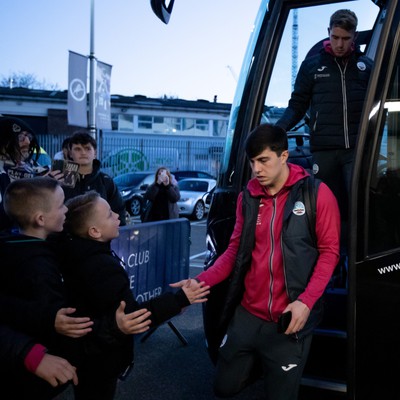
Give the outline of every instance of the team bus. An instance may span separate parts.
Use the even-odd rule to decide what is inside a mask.
[[[207,244],[209,255],[208,266],[226,249],[234,225],[237,196],[251,177],[251,171],[245,157],[244,142],[249,132],[262,122],[275,122],[287,104],[298,64],[326,41],[330,15],[336,10],[346,8],[355,12],[359,20],[358,45],[374,63],[360,124],[353,175],[348,224],[350,241],[346,269],[340,272],[345,279],[334,280],[325,293],[326,312],[323,322],[315,332],[311,352],[302,383],[339,392],[348,399],[399,399],[398,378],[400,371],[400,146],[400,2],[396,0],[361,0],[347,1],[315,0],[262,0],[246,52],[231,112],[223,159],[207,222]],[[221,298],[216,290],[204,309],[205,332],[208,342],[212,341],[212,326]],[[307,132],[306,120],[299,131]],[[304,147],[297,143],[296,149]]]
[[[304,374],[302,384],[333,390],[352,400],[399,399],[398,378],[400,370],[400,317],[400,74],[400,0],[363,0],[343,1],[321,0],[262,0],[245,56],[231,112],[223,160],[207,221],[207,244],[209,255],[206,269],[226,249],[234,225],[237,196],[250,178],[251,172],[245,157],[244,142],[249,132],[262,122],[275,122],[287,103],[299,62],[318,49],[326,38],[330,15],[338,9],[349,8],[357,14],[359,21],[358,45],[374,62],[360,123],[352,180],[352,189],[349,204],[348,229],[350,240],[347,265],[339,279],[334,279],[325,292],[326,313],[323,322],[315,332],[308,362]],[[223,300],[224,288],[221,284],[213,292],[204,308],[204,326],[208,344],[213,343],[213,328],[219,305]],[[150,0],[153,10],[167,24],[175,0]],[[296,144],[290,147],[291,152],[307,155],[307,146],[302,144],[302,135],[307,135],[307,120],[295,127]]]

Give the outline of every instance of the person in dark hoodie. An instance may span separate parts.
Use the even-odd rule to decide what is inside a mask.
[[[268,124],[257,126],[249,135],[245,147],[253,177],[238,197],[235,226],[227,249],[210,268],[198,275],[196,279],[212,287],[228,278],[229,289],[222,312],[220,324],[227,327],[225,339],[221,337],[214,390],[217,396],[224,397],[233,396],[251,382],[253,369],[259,359],[261,363],[266,397],[270,400],[296,400],[302,374],[308,355],[313,330],[321,320],[322,314],[321,298],[339,258],[340,217],[336,199],[326,184],[313,179],[301,166],[287,163],[289,153],[287,135],[281,128]],[[316,201],[315,227],[311,227],[311,207],[307,207],[307,199],[303,186],[312,185]],[[278,329],[280,317],[282,321],[282,333]]]
[[[77,378],[72,365],[68,362],[70,353],[75,347],[75,340],[91,331],[93,324],[106,326],[113,330],[115,325],[128,334],[142,333],[147,330],[150,323],[146,321],[150,313],[142,309],[126,315],[120,306],[100,320],[92,321],[86,317],[74,317],[70,315],[76,311],[67,305],[58,252],[57,233],[62,231],[67,209],[64,203],[64,194],[60,184],[57,180],[47,177],[17,179],[9,184],[4,195],[4,207],[9,219],[18,225],[19,233],[5,234],[0,238],[0,320],[4,326],[0,326],[1,345],[0,354],[14,361],[5,372],[0,374],[0,383],[3,388],[10,388],[10,399],[24,400],[35,393],[43,400],[52,398],[66,387],[67,382],[71,380],[76,384]],[[26,370],[19,368],[17,373],[10,367],[21,362],[23,356]],[[4,368],[1,361],[0,369]]]
[[[126,225],[126,211],[125,204],[112,178],[100,170],[101,166],[100,161],[96,159],[97,144],[94,138],[86,132],[82,131],[77,131],[71,137],[69,141],[69,155],[72,160],[79,164],[79,176],[78,180],[73,188],[64,186],[65,199],[68,200],[74,197],[85,193],[91,190],[98,192],[110,205],[113,211],[119,215],[121,227]]]
[[[201,283],[192,285],[189,278],[173,285],[180,288],[176,293],[168,292],[140,304],[136,301],[130,287],[130,283],[122,261],[111,249],[111,240],[119,236],[119,219],[108,203],[96,191],[91,191],[73,198],[66,202],[68,208],[65,224],[66,236],[60,247],[63,261],[62,270],[69,303],[81,313],[88,316],[95,321],[105,314],[112,313],[122,304],[126,312],[131,313],[143,308],[149,311],[150,327],[154,327],[180,313],[184,307],[194,303],[202,303],[206,301],[205,296],[209,293],[208,288]],[[133,337],[118,326],[114,331],[104,326],[94,324],[93,331],[84,338],[77,339],[81,346],[72,361],[79,371],[79,384],[74,387],[76,400],[112,400],[114,396],[118,379],[133,362]]]
[[[329,40],[324,41],[322,50],[317,54],[306,58],[301,65],[288,106],[282,116],[276,124],[287,131],[294,127],[307,112],[309,113],[310,145],[313,158],[313,171],[316,177],[320,179],[329,186],[337,198],[343,221],[347,221],[347,209],[354,155],[354,149],[357,138],[360,119],[373,62],[356,47],[357,27],[358,21],[355,13],[347,9],[341,9],[332,14],[328,28]],[[348,240],[344,232],[344,241]]]
[[[2,323],[22,334],[30,336],[33,342],[41,346],[34,346],[34,351],[27,360],[29,369],[36,371],[45,354],[45,349],[50,355],[63,356],[62,344],[67,337],[77,337],[87,334],[91,329],[92,321],[85,317],[81,318],[67,316],[76,310],[66,307],[64,288],[57,255],[51,242],[47,240],[49,235],[62,231],[67,209],[64,204],[64,195],[58,180],[47,177],[17,179],[8,185],[4,195],[4,209],[11,221],[15,221],[19,229],[19,234],[5,235],[0,238],[0,256],[1,260],[0,277],[0,319]],[[9,371],[0,375],[1,387],[9,387],[15,399],[27,399],[35,390],[41,399],[50,399],[65,388],[66,381],[61,381],[54,388],[45,381],[23,371],[19,374],[14,374]],[[9,356],[17,360],[24,354],[15,347],[10,349]],[[70,374],[71,366],[68,362],[65,367],[69,377],[76,382],[76,377]],[[2,338],[2,346],[6,345],[6,341],[10,333]],[[26,346],[30,345],[31,341],[27,341]]]

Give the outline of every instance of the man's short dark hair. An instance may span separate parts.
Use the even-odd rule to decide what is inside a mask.
[[[352,11],[348,9],[341,9],[333,13],[330,19],[329,29],[337,27],[341,28],[349,32],[356,31],[357,27],[358,21],[356,14]]]
[[[68,137],[63,140],[61,148],[63,149],[66,148],[64,149],[69,149],[70,137]]]
[[[245,147],[246,154],[249,159],[251,159],[259,155],[267,148],[276,153],[279,158],[282,152],[288,149],[288,141],[286,131],[279,127],[275,125],[269,124],[261,124],[252,131],[249,135],[246,140]]]
[[[31,222],[31,218],[34,213],[39,210],[47,211],[50,210],[52,205],[49,201],[49,192],[53,193],[60,184],[57,180],[47,177],[37,177],[35,178],[26,178],[16,180],[10,183],[6,189],[4,196],[4,209],[9,218],[16,222],[19,227],[24,229],[30,226]]]
[[[71,137],[69,143],[69,148],[71,151],[73,143],[74,144],[78,144],[82,145],[91,144],[94,149],[96,150],[97,148],[97,144],[95,139],[88,133],[84,131],[76,131]]]

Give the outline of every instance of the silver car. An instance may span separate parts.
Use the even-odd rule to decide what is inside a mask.
[[[187,179],[183,179],[178,182],[178,186],[180,191],[180,199],[177,204],[178,204],[179,212],[180,216],[188,216],[193,219],[198,220],[203,219],[209,208],[209,202],[206,202],[207,197],[212,193],[216,185],[216,179],[196,178],[189,178]]]

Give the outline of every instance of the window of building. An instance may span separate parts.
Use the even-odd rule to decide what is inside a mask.
[[[226,136],[227,131],[228,121],[226,120],[214,120],[213,123],[213,136],[224,137]]]
[[[153,127],[153,117],[151,116],[147,116],[139,115],[138,118],[138,127],[139,129],[150,130],[152,131]]]
[[[132,131],[134,130],[133,119],[133,115],[129,114],[118,114],[118,130],[121,131]]]
[[[167,131],[166,133],[172,133],[181,134],[182,128],[182,122],[183,118],[177,118],[171,117],[169,118],[165,118],[165,122]]]
[[[204,131],[208,131],[209,129],[209,120],[207,119],[196,119],[196,130]]]

